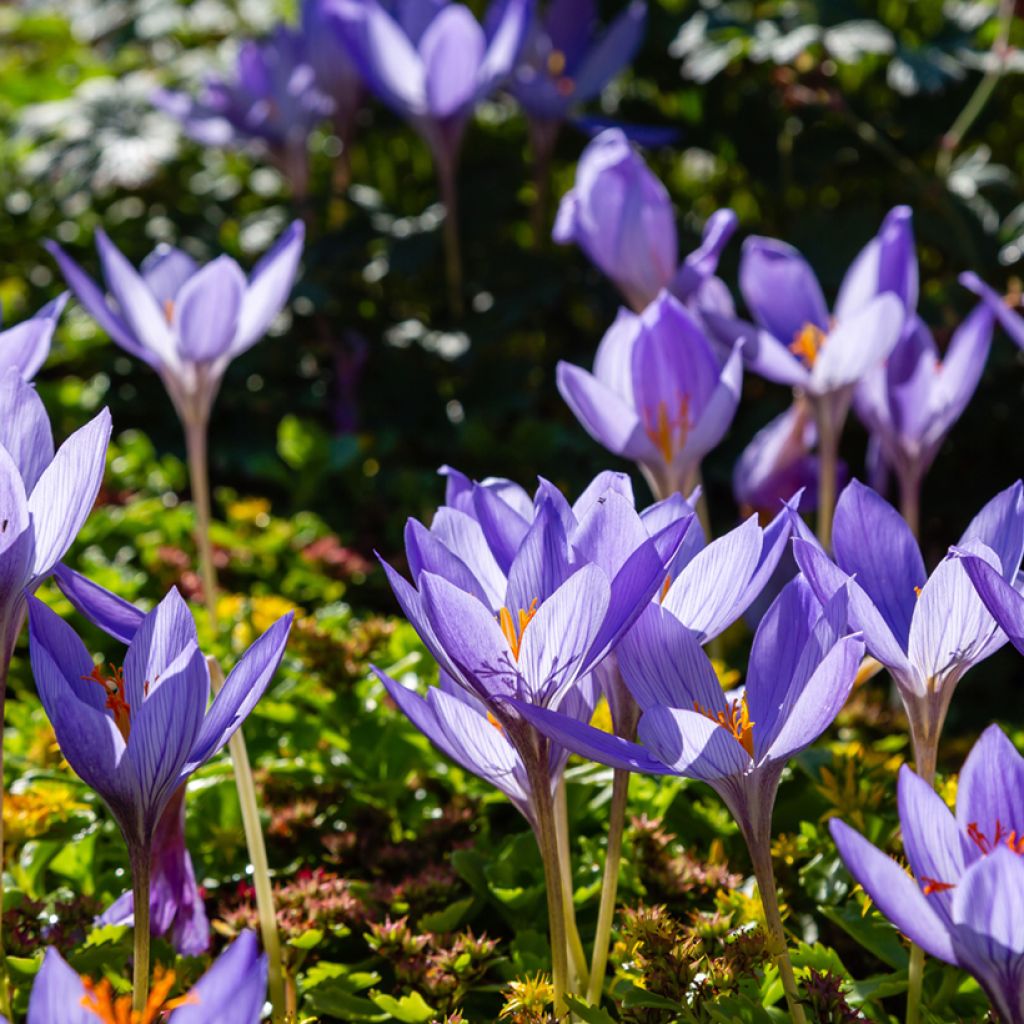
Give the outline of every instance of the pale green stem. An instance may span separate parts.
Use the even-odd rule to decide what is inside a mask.
[[[242,730],[238,728],[228,744],[234,771],[248,853],[251,864],[261,936],[268,963],[269,993],[275,1022],[285,1021],[285,990],[281,950],[266,848],[261,827],[255,783]],[[196,417],[185,421],[185,430],[191,488],[196,517],[196,538],[204,596],[212,634],[216,635],[218,628],[216,604],[217,578],[210,533],[211,509],[207,453],[207,419]],[[224,682],[223,672],[215,658],[207,658],[214,694],[218,693]]]
[[[587,1000],[590,1005],[599,1005],[602,995],[609,953],[611,932],[615,912],[629,784],[630,772],[615,768],[609,818],[609,829],[596,934],[591,966]]]
[[[818,435],[819,480],[818,486],[817,537],[822,546],[827,552],[831,550],[832,525],[837,495],[838,463],[838,446],[839,440],[833,411],[827,397],[815,401]]]
[[[133,891],[133,936],[134,940],[133,969],[133,1011],[141,1016],[145,1011],[149,995],[150,969],[150,890],[151,852],[147,847],[130,850]]]
[[[901,514],[908,525],[915,539],[919,538],[920,508],[920,497],[921,483],[919,478],[910,474],[901,474],[899,478]]]
[[[560,868],[562,878],[563,906],[565,915],[568,950],[575,975],[575,984],[571,986],[572,992],[581,992],[586,989],[588,982],[588,973],[586,956],[577,925],[573,895],[567,799],[564,776],[559,781],[555,796],[556,821]]]

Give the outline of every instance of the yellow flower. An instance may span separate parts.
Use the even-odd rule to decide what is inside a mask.
[[[54,822],[65,820],[75,812],[83,809],[84,805],[73,799],[69,788],[58,784],[42,785],[38,784],[23,792],[8,794],[3,803],[3,821],[5,837],[9,843],[19,844],[44,834]]]
[[[280,618],[290,612],[295,612],[297,617],[301,616],[302,610],[284,598],[276,595],[254,597],[251,602],[251,620],[256,633],[261,634],[267,630]]]
[[[248,523],[261,528],[266,527],[270,521],[269,515],[271,506],[269,500],[262,498],[249,498],[235,501],[227,505],[227,515],[229,519],[237,523]]]

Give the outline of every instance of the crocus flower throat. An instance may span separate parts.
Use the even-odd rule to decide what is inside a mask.
[[[523,636],[527,627],[537,612],[538,599],[534,598],[527,610],[519,609],[517,617],[517,621],[507,607],[502,607],[499,612],[498,619],[501,630],[511,649],[514,659],[518,661]]]
[[[754,757],[754,743],[753,728],[756,723],[750,720],[747,698],[745,692],[740,698],[729,701],[725,710],[714,711],[701,706],[698,701],[693,701],[693,710],[721,726],[730,733],[750,756]]]
[[[86,681],[95,682],[103,688],[107,695],[106,708],[110,710],[115,723],[126,743],[129,737],[131,725],[131,708],[125,696],[125,682],[122,668],[109,664],[111,675],[105,675],[101,665],[94,666],[92,673],[81,678]],[[145,687],[148,691],[148,682]]]
[[[693,425],[690,414],[690,395],[678,393],[677,413],[673,416],[669,411],[669,405],[661,399],[654,410],[645,409],[643,415],[645,433],[668,463],[672,462],[677,452],[681,452],[685,449],[688,436]]]
[[[85,993],[81,998],[81,1006],[92,1013],[103,1024],[154,1024],[167,1013],[181,1006],[196,1004],[200,1001],[194,992],[168,1001],[167,996],[173,987],[176,976],[174,971],[166,971],[157,967],[145,1008],[140,1011],[132,1011],[132,997],[128,995],[115,996],[111,983],[107,978],[95,983],[88,977],[82,975],[82,982]]]
[[[983,856],[988,856],[1001,846],[1005,846],[1011,851],[1019,856],[1024,854],[1024,833],[1020,833],[1015,829],[1006,829],[998,819],[991,838],[982,831],[977,822],[971,822],[966,829],[967,838],[978,848]],[[956,888],[956,884],[921,875],[919,879],[924,895],[929,896],[937,893],[949,891]]]
[[[815,324],[807,322],[794,336],[789,348],[809,369],[813,369],[819,355],[827,340],[827,333]]]

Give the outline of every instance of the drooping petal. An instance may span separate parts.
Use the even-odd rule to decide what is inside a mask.
[[[246,280],[238,264],[228,256],[220,256],[189,278],[180,290],[175,306],[174,325],[177,331],[180,350],[183,358],[197,362],[212,362],[230,353],[237,331],[240,311],[246,289]]]
[[[81,977],[64,960],[55,948],[49,947],[45,952],[42,965],[34,982],[28,1008],[28,1024],[96,1024],[96,1015],[84,1005],[86,993]]]
[[[850,873],[865,890],[884,915],[901,931],[930,955],[955,966],[958,962],[948,930],[913,878],[893,860],[883,853],[856,831],[837,818],[830,821],[830,832]]]
[[[1020,566],[1024,545],[1024,484],[1019,480],[991,499],[972,520],[960,538],[959,547],[968,547],[971,541],[979,541],[996,554],[1004,579],[1013,581]]]
[[[62,563],[58,563],[54,570],[54,579],[61,591],[78,611],[104,632],[126,645],[130,644],[145,617],[144,612]]]
[[[1017,345],[1024,348],[1024,316],[1010,307],[1001,295],[982,281],[974,272],[969,271],[960,275],[959,282],[966,288],[981,298],[1006,332]]]
[[[1024,654],[1024,597],[1009,583],[1005,580],[998,569],[983,558],[961,549],[958,553],[962,565],[986,608],[1017,650]]]
[[[51,341],[60,315],[69,295],[65,292],[30,318],[0,333],[0,379],[10,367],[16,369],[25,381],[31,380],[43,365],[50,351]]]

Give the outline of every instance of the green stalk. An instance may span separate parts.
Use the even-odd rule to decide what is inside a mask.
[[[575,976],[575,983],[569,987],[574,993],[586,990],[589,981],[586,956],[577,924],[573,896],[567,800],[564,775],[560,779],[555,793],[556,835],[558,846],[560,870],[562,881],[562,896],[566,927],[568,950]]]
[[[285,1021],[285,991],[282,957],[266,848],[261,827],[255,783],[242,730],[238,728],[228,745],[234,771],[249,859],[253,869],[253,879],[262,943],[268,958],[269,993],[273,1010],[272,1018],[276,1023]],[[212,635],[217,635],[218,625],[216,607],[217,577],[210,531],[212,517],[208,468],[208,418],[204,416],[187,417],[184,424],[192,495],[196,513],[196,539],[205,601]],[[207,658],[214,695],[219,692],[224,683],[223,673],[216,659]]]
[[[831,551],[832,524],[837,496],[838,462],[838,448],[839,440],[834,415],[827,398],[820,398],[814,402],[817,421],[819,472],[817,527],[817,537],[825,551]]]
[[[919,539],[920,507],[920,493],[921,483],[918,476],[910,474],[900,474],[899,478],[901,514],[910,528],[915,539]]]
[[[141,1016],[145,1011],[149,995],[150,971],[150,889],[151,849],[132,848],[130,857],[131,861],[133,892],[133,950],[133,1011]]]

